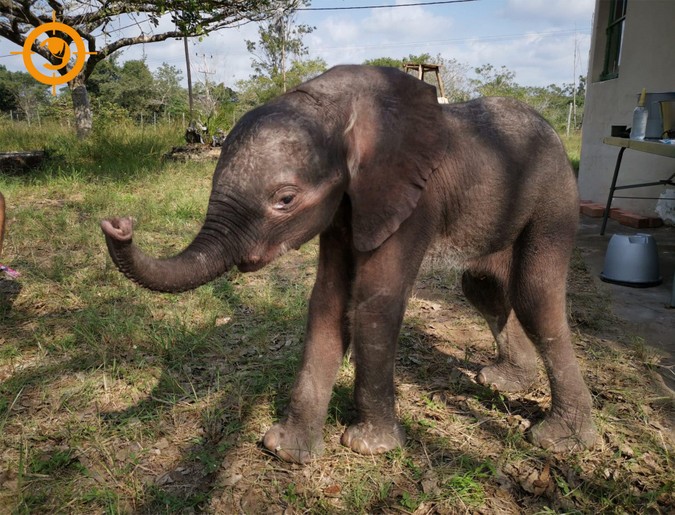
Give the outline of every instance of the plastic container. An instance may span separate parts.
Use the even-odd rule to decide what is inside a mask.
[[[630,139],[637,140],[645,140],[648,117],[648,111],[645,106],[646,88],[643,88],[637,105],[633,112],[633,118]]]
[[[662,281],[660,274],[657,244],[652,235],[638,233],[633,235],[616,234],[611,237],[605,256],[604,267],[600,277],[603,281],[633,287],[647,287],[659,285]]]
[[[664,121],[662,117],[661,102],[668,101],[675,101],[675,92],[650,93],[648,92],[645,99],[645,107],[648,113],[647,125],[645,139],[655,139],[662,138],[664,130],[668,129],[668,127],[664,128]],[[639,98],[640,94],[635,97]]]
[[[670,100],[668,101],[659,101],[661,119],[662,121],[661,126],[662,132],[660,138],[675,138],[675,100]]]

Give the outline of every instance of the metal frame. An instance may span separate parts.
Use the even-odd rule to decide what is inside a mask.
[[[670,145],[654,141],[649,141],[631,140],[627,138],[611,137],[607,137],[603,139],[603,143],[610,145],[621,147],[618,154],[612,179],[606,206],[603,216],[603,220],[601,228],[600,235],[604,235],[609,214],[613,198],[655,199],[655,197],[626,197],[614,196],[614,192],[618,190],[631,189],[643,187],[663,185],[675,185],[675,172],[667,179],[644,183],[638,183],[626,185],[616,186],[623,155],[627,148],[634,150],[666,157],[675,158],[675,145]]]

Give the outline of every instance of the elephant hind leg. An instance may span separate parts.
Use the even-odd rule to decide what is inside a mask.
[[[597,436],[591,417],[592,399],[581,374],[572,344],[566,309],[566,281],[573,234],[569,235],[569,245],[565,244],[565,233],[552,231],[528,235],[529,239],[514,255],[513,279],[510,298],[515,312],[525,331],[534,344],[544,362],[551,389],[552,404],[550,411],[543,421],[533,427],[529,435],[530,440],[537,445],[557,452],[591,447],[595,443]]]
[[[481,384],[494,387],[500,391],[509,392],[523,391],[529,389],[537,379],[538,367],[535,348],[525,333],[512,308],[507,295],[510,260],[510,252],[492,256],[476,264],[462,276],[462,289],[467,298],[486,320],[497,344],[498,354],[498,362],[483,368],[475,379]]]

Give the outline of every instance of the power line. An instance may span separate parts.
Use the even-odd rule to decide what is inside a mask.
[[[400,4],[388,5],[378,5],[356,6],[334,7],[307,7],[295,9],[298,11],[329,11],[352,10],[377,9],[384,8],[395,8],[402,7],[423,6],[438,5],[473,2],[478,0],[445,0],[443,1],[439,1],[421,2]]]
[[[350,46],[326,47],[310,48],[309,53],[315,53],[330,50],[352,50],[357,49],[388,48],[410,46],[417,46],[448,43],[458,43],[488,41],[513,40],[512,39],[528,38],[535,36],[546,37],[586,33],[590,33],[590,29],[587,30],[579,29],[573,30],[564,30],[545,32],[534,32],[513,34],[495,35],[435,40],[431,40],[415,42],[403,42],[387,44],[360,45]]]

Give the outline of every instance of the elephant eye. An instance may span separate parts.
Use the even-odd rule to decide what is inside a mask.
[[[274,208],[280,210],[286,209],[293,201],[295,198],[295,194],[287,193],[280,197],[279,197],[277,202],[275,203]]]

